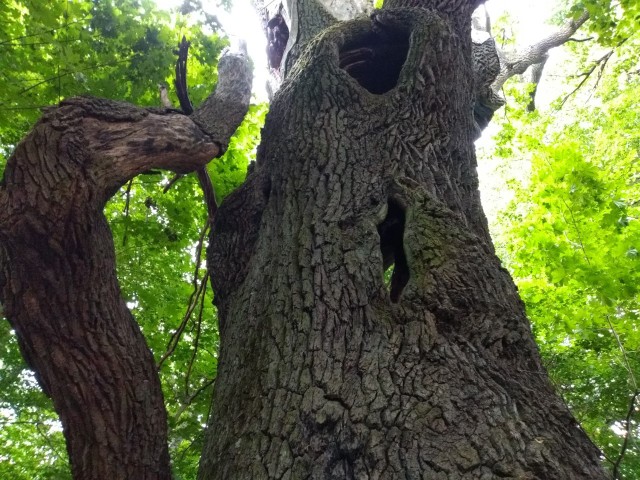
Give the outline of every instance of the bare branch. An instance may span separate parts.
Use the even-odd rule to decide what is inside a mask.
[[[190,117],[195,122],[214,139],[221,149],[221,153],[225,152],[231,137],[242,121],[248,110],[251,96],[252,78],[252,69],[247,56],[242,53],[229,53],[221,57],[218,64],[218,82],[214,93],[207,98],[194,112]]]
[[[531,67],[531,75],[530,82],[534,84],[534,87],[530,94],[530,101],[527,107],[527,111],[532,112],[536,110],[535,100],[539,83],[541,79],[548,56],[545,56],[545,59],[541,62],[536,64]]]
[[[578,19],[569,21],[558,30],[532,45],[525,48],[511,59],[501,65],[501,71],[493,84],[494,91],[499,91],[507,80],[513,76],[524,73],[529,66],[542,62],[547,53],[550,49],[564,44],[586,21],[589,17],[589,13],[585,10]]]
[[[181,108],[185,114],[190,115],[194,110],[188,95],[187,84],[187,63],[188,51],[191,43],[183,36],[178,48],[174,53],[176,53],[178,57],[175,68],[175,78],[174,83]]]
[[[176,174],[168,183],[163,189],[163,193],[166,194],[177,181],[184,177],[184,174]]]
[[[575,42],[580,43],[589,41],[594,39],[594,37],[590,36],[592,37],[580,38],[576,38],[572,37],[568,39],[567,38],[567,42]]]
[[[182,40],[176,52],[178,56],[175,68],[176,77],[174,82],[181,107],[184,113],[189,115],[193,113],[193,108],[190,100],[188,96],[187,81],[187,72],[186,68],[190,44],[183,35]],[[214,188],[206,167],[202,166],[196,170],[197,177],[202,190],[207,208],[209,221],[213,219],[217,210],[217,204]],[[160,87],[161,100],[165,106],[170,106],[171,103],[167,95],[166,88]],[[164,194],[183,176],[178,173],[169,183],[164,189]],[[241,98],[239,102],[243,102],[245,98]],[[241,83],[239,87],[247,86]],[[231,105],[230,108],[237,108]],[[242,104],[238,108],[242,109]]]
[[[203,295],[206,288],[209,276],[206,272],[198,287],[192,292],[187,309],[178,327],[171,336],[165,352],[161,357],[156,366],[157,370],[160,370],[164,362],[173,354],[190,319],[192,314],[199,302],[200,296]]]
[[[564,97],[559,107],[562,108],[568,99],[576,93],[587,81],[590,77],[593,72],[599,67],[599,71],[598,76],[596,83],[597,84],[593,87],[597,86],[602,76],[605,67],[608,61],[613,54],[615,50],[611,50],[599,59],[595,61],[590,69],[576,76],[583,78],[577,86],[568,94]]]
[[[178,419],[200,394],[215,383],[216,377],[207,380],[196,390],[183,402],[181,407],[176,413],[173,418],[173,422],[177,422]]]

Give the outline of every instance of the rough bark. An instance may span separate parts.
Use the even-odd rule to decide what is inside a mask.
[[[72,98],[49,110],[10,156],[0,188],[0,296],[6,316],[15,330],[22,353],[58,412],[64,429],[73,476],[77,479],[171,479],[167,442],[166,414],[159,380],[153,358],[138,327],[122,299],[115,273],[115,254],[111,234],[102,211],[106,201],[129,179],[154,167],[185,173],[196,169],[221,153],[248,107],[251,81],[247,60],[238,56],[221,59],[219,88],[191,118],[171,110],[146,110],[118,102],[89,98]],[[230,90],[229,82],[235,83],[235,90]]]
[[[495,256],[480,204],[473,143],[473,84],[468,21],[449,21],[457,11],[444,9],[442,15],[416,8],[381,11],[374,18],[335,25],[311,42],[274,99],[263,133],[258,160],[245,184],[222,204],[211,234],[208,260],[219,310],[221,345],[213,408],[199,475],[200,479],[460,479],[464,478],[593,479],[606,478],[598,463],[598,453],[552,388],[544,371],[516,287]],[[384,271],[394,264],[391,286],[385,285]],[[379,82],[392,71],[398,83]],[[407,59],[394,70],[393,56]],[[470,16],[471,1],[459,14]]]

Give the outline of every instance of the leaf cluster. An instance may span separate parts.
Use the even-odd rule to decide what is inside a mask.
[[[576,15],[585,8],[590,15],[589,29],[598,36],[599,42],[604,45],[613,46],[622,42],[636,34],[640,23],[640,1],[636,0],[584,0],[574,5],[573,10]]]

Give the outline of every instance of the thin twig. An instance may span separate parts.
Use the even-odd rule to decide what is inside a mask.
[[[172,334],[167,346],[167,349],[158,362],[156,368],[160,370],[165,360],[173,354],[186,327],[197,304],[199,297],[203,292],[206,287],[208,279],[208,271],[204,276],[198,288],[192,292],[186,312],[180,324],[174,333]]]
[[[561,109],[569,98],[575,94],[586,82],[597,66],[599,64],[596,62],[587,72],[583,72],[583,73],[579,75],[584,77],[580,83],[568,94],[564,98],[561,102],[559,109]]]
[[[617,480],[619,477],[619,468],[626,453],[629,441],[632,434],[631,427],[631,418],[635,410],[635,405],[636,401],[640,395],[640,391],[636,390],[632,396],[629,402],[629,406],[625,420],[625,435],[621,449],[617,459],[613,467],[613,480]]]
[[[567,39],[567,42],[571,41],[575,42],[580,43],[592,40],[594,39],[594,37],[578,38],[570,37],[572,38]]]
[[[35,427],[39,435],[43,438],[45,442],[50,448],[53,452],[57,458],[61,459],[63,456],[62,452],[57,449],[53,444],[51,440],[50,435],[45,432],[41,428],[43,424],[40,422],[36,422]]]
[[[194,289],[197,285],[202,257],[202,253],[204,245],[204,241],[207,234],[209,230],[210,224],[208,220],[202,229],[197,242],[195,255],[196,261],[193,278],[193,282]]]
[[[122,247],[126,246],[127,240],[128,228],[130,211],[130,207],[131,191],[133,182],[133,178],[127,183],[127,188],[125,194],[124,220],[124,227],[123,240]]]
[[[62,40],[58,40],[45,42],[19,43],[20,42],[12,43],[8,43],[6,42],[0,43],[0,47],[7,46],[15,46],[24,47],[29,46],[50,45],[64,43],[80,42],[80,38],[74,38],[72,39]]]
[[[134,55],[130,57],[125,59],[107,63],[95,65],[87,68],[78,70],[65,72],[56,76],[47,78],[35,84],[20,91],[19,96],[43,84],[53,81],[58,80],[63,77],[76,73],[94,70],[99,68],[117,65],[118,64],[127,62],[133,59],[136,56]]]
[[[192,371],[199,348],[200,339],[201,335],[201,329],[204,309],[204,305],[206,297],[206,287],[205,290],[201,296],[199,310],[197,319],[196,324],[196,334],[195,338],[193,342],[193,349],[191,357],[189,361],[187,371],[185,375],[185,394],[188,395],[189,393],[189,384]]]
[[[169,182],[163,189],[163,194],[166,194],[171,187],[179,180],[185,176],[184,174],[175,174],[174,176]]]
[[[20,107],[10,107],[0,108],[0,111],[22,110],[41,110],[47,108],[48,108],[52,105],[44,105],[40,106]]]
[[[581,231],[576,220],[574,215],[573,210],[569,205],[565,198],[562,195],[560,198],[567,211],[568,211],[571,218],[571,221],[568,220],[563,210],[560,210],[560,213],[564,221],[567,225],[573,226],[574,229],[578,238],[577,244],[582,252],[585,259],[587,265],[591,266],[590,258],[586,251],[583,241]],[[545,158],[544,160],[547,165],[552,169],[552,166],[549,160]],[[570,242],[572,241],[567,238]]]
[[[206,381],[204,384],[194,391],[194,393],[186,399],[186,401],[181,405],[180,409],[176,413],[173,418],[173,422],[176,423],[179,418],[184,412],[202,392],[206,390],[207,388],[215,383],[216,377]]]
[[[635,391],[639,390],[637,382],[629,361],[626,351],[617,332],[614,327],[609,315],[606,315],[606,318],[612,332],[618,344],[618,346],[623,356],[624,366],[628,373],[633,386]]]
[[[0,46],[22,39],[36,36],[41,35],[48,33],[53,33],[69,26],[83,22],[86,18],[86,16],[78,20],[73,22],[66,23],[62,26],[57,28],[50,29],[35,33],[16,37],[10,38],[2,42],[0,42]]]
[[[204,435],[205,431],[204,429],[200,429],[191,442],[185,447],[180,451],[175,460],[173,463],[174,465],[178,462],[183,460],[189,450],[195,445],[199,442]]]
[[[565,96],[560,105],[560,109],[562,108],[568,99],[572,96],[583,86],[594,71],[599,67],[599,72],[598,77],[594,86],[594,90],[597,87],[601,79],[605,68],[609,60],[617,48],[619,47],[627,41],[627,39],[622,39],[615,47],[600,58],[596,60],[590,69],[575,76],[578,77],[584,77],[575,89],[572,90],[569,94]]]

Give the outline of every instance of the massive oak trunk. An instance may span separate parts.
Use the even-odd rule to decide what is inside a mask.
[[[208,260],[219,310],[221,346],[211,420],[200,470],[200,479],[451,479],[464,478],[597,479],[606,477],[598,463],[598,453],[552,388],[542,365],[515,285],[496,257],[480,205],[473,142],[473,89],[469,26],[471,3],[440,1],[437,13],[416,8],[379,11],[374,17],[333,26],[312,41],[277,94],[267,118],[257,162],[244,185],[221,206],[213,229]],[[393,265],[389,286],[384,272]]]
[[[308,49],[291,49],[291,63],[299,58],[271,106],[257,161],[243,186],[224,202],[215,219],[208,258],[218,305],[222,340],[213,409],[199,475],[203,479],[441,479],[473,478],[604,479],[597,452],[553,390],[542,367],[516,287],[495,256],[480,205],[473,142],[476,131],[472,114],[475,95],[469,29],[472,0],[393,0],[372,18],[333,25],[309,43]],[[113,246],[102,209],[106,200],[126,181],[149,168],[193,171],[221,152],[246,109],[250,84],[244,60],[228,71],[221,60],[217,93],[189,118],[174,111],[152,111],[95,99],[73,99],[48,112],[10,158],[0,190],[0,299],[17,334],[24,355],[61,416],[75,479],[169,479],[165,415],[154,361],[121,297],[115,276]]]

